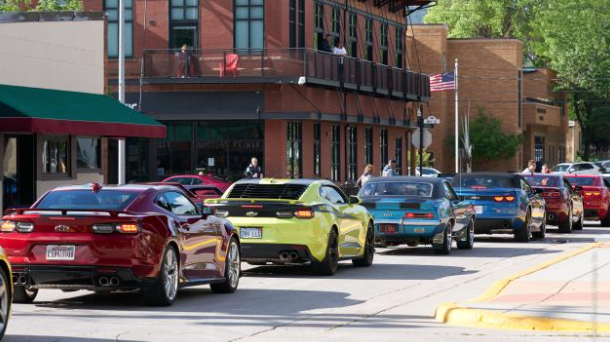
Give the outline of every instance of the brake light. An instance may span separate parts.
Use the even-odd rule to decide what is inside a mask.
[[[299,218],[309,219],[314,217],[314,212],[310,209],[302,209],[295,211],[294,215]]]
[[[33,231],[34,229],[34,224],[29,222],[22,222],[6,221],[2,221],[0,224],[0,231],[3,232],[7,232],[7,233],[15,231],[15,230],[21,233],[29,233]]]
[[[432,219],[434,218],[434,214],[432,213],[417,213],[409,212],[405,214],[404,217],[408,219]]]
[[[263,208],[263,205],[243,205],[240,207],[244,208],[259,209]]]
[[[515,197],[513,196],[505,196],[505,200],[509,202],[513,202],[515,199]]]
[[[140,227],[136,224],[120,224],[116,226],[116,230],[121,233],[128,234],[134,234],[139,232],[140,231]]]
[[[502,196],[494,196],[494,201],[496,202],[500,202],[504,201],[504,197]]]
[[[600,196],[601,194],[601,193],[597,191],[595,192],[585,192],[585,196]]]
[[[493,198],[495,202],[501,202],[505,201],[507,202],[511,202],[515,201],[515,196],[510,196],[510,195],[508,196],[494,196]]]

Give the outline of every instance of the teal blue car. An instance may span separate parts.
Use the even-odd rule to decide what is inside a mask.
[[[461,201],[447,179],[420,177],[386,177],[371,179],[363,186],[358,195],[362,202],[372,215],[375,223],[375,233],[376,243],[384,247],[405,244],[412,247],[420,245],[431,245],[435,254],[450,254],[455,239],[458,249],[472,249],[474,245],[474,225],[476,218],[474,206],[469,201]]]

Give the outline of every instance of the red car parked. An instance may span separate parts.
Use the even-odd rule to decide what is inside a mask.
[[[186,186],[197,185],[212,185],[218,187],[223,193],[227,190],[232,183],[228,182],[221,178],[209,174],[205,175],[177,175],[169,177],[163,180],[163,182],[174,182],[179,183]]]
[[[579,186],[581,187],[580,192],[584,200],[585,218],[592,220],[597,220],[601,221],[602,226],[610,227],[610,213],[609,209],[610,201],[610,193],[609,189],[610,185],[601,175],[567,175],[565,176],[574,187]]]
[[[175,186],[161,185],[130,185],[102,188],[98,185],[60,187],[48,192],[29,208],[8,210],[1,223],[0,243],[6,251],[13,268],[15,302],[28,303],[34,300],[39,289],[85,290],[104,291],[141,289],[148,303],[154,305],[171,305],[176,297],[179,287],[194,285],[209,284],[214,292],[233,293],[239,284],[241,251],[238,237],[234,228],[228,221],[202,212],[185,193]]]
[[[569,233],[573,230],[582,230],[584,222],[584,210],[583,199],[579,192],[580,186],[573,187],[562,175],[550,174],[537,174],[533,175],[523,175],[534,189],[541,189],[546,203],[546,218],[548,224],[558,225],[560,233]]]

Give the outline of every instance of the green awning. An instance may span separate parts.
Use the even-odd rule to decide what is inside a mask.
[[[134,110],[107,96],[87,93],[54,90],[16,86],[0,85],[0,132],[27,132],[43,134],[82,135],[89,135],[119,137],[141,137],[162,138],[166,137],[166,129],[164,125],[146,115]]]

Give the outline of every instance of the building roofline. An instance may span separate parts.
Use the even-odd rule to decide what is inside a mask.
[[[459,42],[465,42],[474,41],[487,42],[491,41],[492,42],[505,42],[509,41],[518,42],[523,44],[523,41],[519,39],[513,38],[490,38],[480,37],[477,37],[473,38],[448,38],[448,41]]]
[[[9,23],[32,22],[47,22],[70,21],[103,21],[105,17],[104,12],[79,12],[65,11],[63,12],[0,12],[0,23]]]

